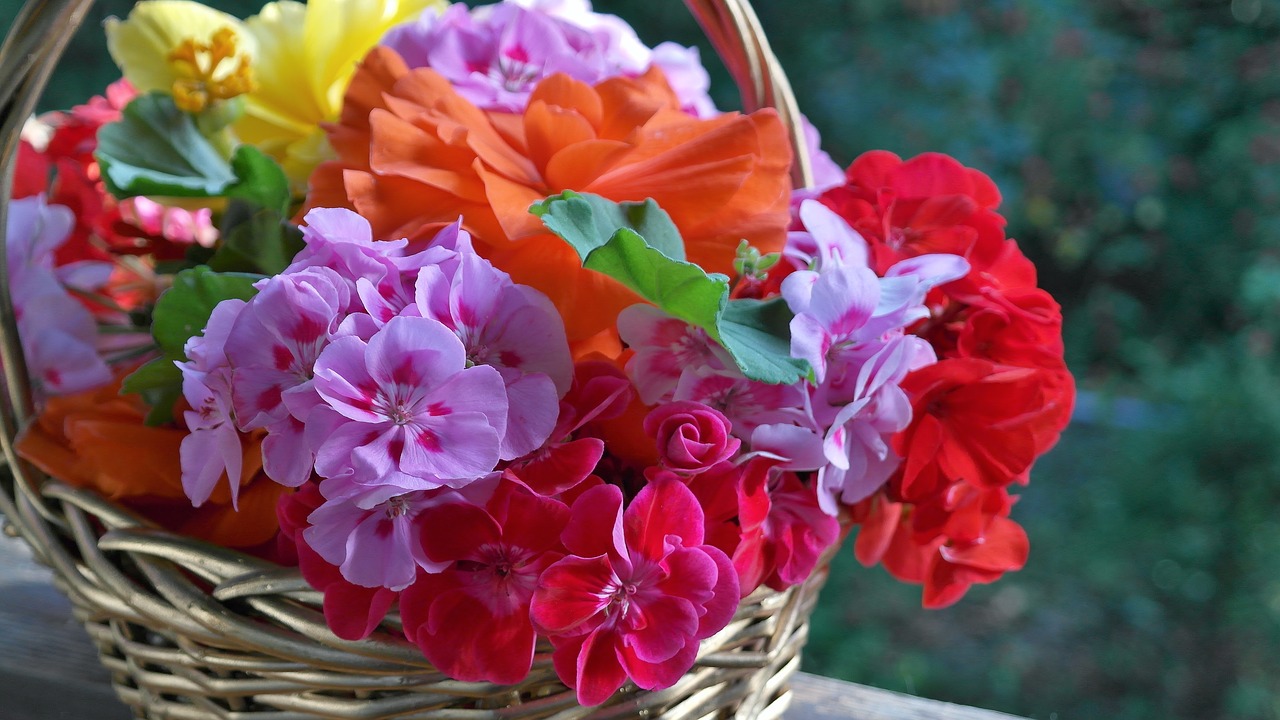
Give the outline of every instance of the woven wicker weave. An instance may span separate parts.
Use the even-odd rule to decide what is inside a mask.
[[[42,476],[14,454],[13,440],[33,414],[4,265],[0,262],[0,356],[7,380],[0,401],[0,440],[13,477],[0,480],[0,510],[8,519],[7,529],[25,538],[68,596],[111,673],[118,697],[140,718],[172,720],[311,720],[315,718],[418,719],[666,717],[674,719],[779,717],[789,701],[789,680],[797,670],[812,608],[826,575],[826,560],[807,582],[781,593],[762,589],[744,599],[732,624],[703,643],[695,667],[672,688],[652,693],[626,686],[603,706],[582,709],[551,667],[549,645],[540,645],[530,675],[518,686],[457,682],[434,670],[403,637],[394,614],[365,641],[342,641],[329,632],[320,609],[320,595],[307,586],[295,569],[279,567],[247,555],[163,531],[94,494]],[[28,0],[0,51],[0,198],[9,198],[19,133],[60,54],[93,0]],[[809,171],[791,90],[746,0],[686,0],[740,87],[745,109],[774,106],[791,128],[796,154],[793,177],[798,186],[808,185]],[[6,209],[0,201],[0,244],[4,234]]]

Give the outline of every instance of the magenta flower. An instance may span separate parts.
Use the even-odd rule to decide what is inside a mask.
[[[704,543],[703,512],[691,490],[669,475],[649,483],[624,511],[621,490],[606,484],[587,490],[575,502],[562,539],[570,555],[550,566],[542,575],[530,608],[535,626],[550,636],[555,649],[553,660],[562,682],[576,690],[580,704],[600,705],[629,678],[644,689],[668,688],[693,666],[700,640],[711,636],[730,622],[739,600],[738,578],[728,557],[720,550]]]
[[[658,450],[659,462],[665,467],[681,475],[697,474],[733,457],[741,446],[741,440],[731,435],[732,426],[728,418],[717,410],[701,403],[688,401],[675,401],[661,404],[651,410],[644,419],[643,426],[645,434],[654,440]]]
[[[323,594],[323,611],[326,623],[337,637],[347,640],[360,640],[372,633],[381,623],[397,597],[397,592],[384,587],[364,587],[349,582],[341,573],[340,568],[328,562],[306,543],[303,533],[310,525],[307,518],[325,502],[315,483],[301,486],[298,492],[283,497],[277,507],[277,516],[280,521],[282,547],[296,553],[299,569],[308,583]]]
[[[507,426],[507,392],[500,373],[488,366],[468,367],[465,350],[455,334],[439,322],[428,318],[395,317],[367,341],[351,336],[336,339],[326,347],[315,364],[315,389],[324,403],[324,418],[315,418],[326,430],[317,449],[316,469],[324,478],[345,477],[352,483],[372,489],[388,486],[408,491],[433,489],[444,486],[460,487],[492,471],[499,459],[499,447]]]
[[[563,556],[559,537],[569,518],[569,509],[558,501],[532,495],[505,482],[483,508],[472,504],[454,503],[427,508],[418,518],[423,550],[433,562],[450,564],[438,574],[424,574],[401,595],[401,609],[406,637],[421,648],[426,658],[452,678],[464,681],[486,681],[509,684],[521,681],[528,675],[533,658],[536,635],[529,616],[529,605],[543,570]]]
[[[741,528],[741,541],[734,552],[733,561],[740,578],[744,594],[763,583],[780,590],[802,582],[812,573],[822,553],[840,538],[839,522],[820,508],[814,487],[803,485],[794,473],[777,471],[773,462],[761,457],[749,463],[738,484],[739,510],[738,517]]]

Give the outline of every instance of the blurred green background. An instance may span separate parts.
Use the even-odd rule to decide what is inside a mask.
[[[1014,514],[1033,540],[1030,565],[993,586],[976,587],[955,607],[930,613],[919,609],[919,592],[841,554],[817,615],[805,667],[808,671],[934,698],[1052,720],[1104,718],[1280,718],[1280,355],[1280,0],[986,0],[759,0],[758,8],[806,110],[841,165],[867,149],[884,148],[906,156],[935,149],[991,174],[1004,192],[1009,229],[1041,269],[1041,283],[1064,304],[1068,357],[1082,389],[1080,409],[1059,446],[1040,463]],[[56,76],[42,107],[55,109],[81,101],[113,79],[98,24],[108,14],[126,14],[129,2],[99,2]],[[700,42],[697,28],[675,0],[601,0],[596,8],[632,19],[645,41]],[[716,66],[719,105],[735,106],[734,90]],[[257,10],[253,0],[212,3],[242,17]],[[0,0],[0,27],[7,26],[19,2]]]

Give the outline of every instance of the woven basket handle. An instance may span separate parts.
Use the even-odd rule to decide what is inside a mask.
[[[0,478],[0,510],[28,540],[33,537],[26,523],[39,521],[33,511],[50,523],[61,524],[61,519],[44,505],[37,488],[38,471],[18,458],[13,447],[17,434],[33,418],[34,406],[10,294],[5,245],[8,206],[21,130],[27,118],[31,116],[56,64],[94,0],[27,0],[0,48],[0,366],[3,370],[3,391],[0,395],[0,444],[15,480],[12,489]],[[812,185],[810,164],[797,104],[787,79],[748,0],[684,0],[738,85],[744,111],[775,107],[791,136],[793,151],[792,179],[796,188]]]

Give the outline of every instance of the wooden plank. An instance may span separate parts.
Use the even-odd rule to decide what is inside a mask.
[[[71,605],[53,586],[49,571],[33,562],[29,548],[19,540],[0,536],[0,720],[126,720],[131,714],[116,699],[105,670],[98,664],[96,654],[83,627],[71,617]],[[913,697],[823,677],[801,674],[796,678],[793,704],[785,716],[790,720],[1017,720],[1009,715]]]

